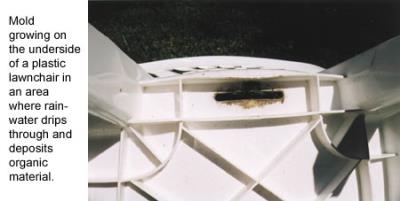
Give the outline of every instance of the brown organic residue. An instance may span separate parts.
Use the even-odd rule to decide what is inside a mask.
[[[271,104],[278,103],[283,103],[284,99],[284,94],[282,90],[276,90],[268,86],[267,84],[256,81],[245,81],[229,85],[226,90],[222,90],[216,93],[214,97],[216,101],[229,105],[237,105],[243,108],[247,109],[255,107],[260,107]]]

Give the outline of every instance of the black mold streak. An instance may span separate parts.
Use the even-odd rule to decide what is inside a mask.
[[[179,74],[183,74],[191,71],[180,70],[176,69],[172,69],[169,71]]]
[[[198,70],[203,70],[203,68],[198,67],[194,67],[191,69]]]
[[[257,81],[243,81],[241,82],[235,83],[228,85],[228,88],[220,91],[215,94],[214,99],[219,102],[225,103],[230,105],[235,104],[242,106],[244,108],[259,107],[268,104],[279,103],[277,102],[283,103],[284,99],[284,92],[280,90],[275,90],[266,83],[264,83]]]
[[[281,99],[285,96],[284,95],[282,91],[265,91],[262,90],[258,91],[239,91],[235,92],[217,93],[215,96],[215,100],[218,101],[232,101],[239,100],[258,99]]]
[[[158,78],[160,76],[155,75],[157,74],[150,73],[148,74],[154,78]]]

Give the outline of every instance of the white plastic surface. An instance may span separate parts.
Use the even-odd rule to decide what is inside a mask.
[[[278,60],[243,57],[200,57],[166,60],[138,65],[126,58],[118,58],[120,50],[104,41],[104,35],[97,42],[118,55],[103,56],[104,62],[95,63],[100,69],[92,71],[90,104],[93,114],[118,124],[122,127],[119,133],[100,126],[90,134],[95,142],[108,144],[96,149],[89,161],[89,201],[100,201],[156,200],[165,201],[207,200],[278,201],[283,200],[306,201],[317,200],[346,201],[353,200],[396,201],[400,199],[400,179],[399,141],[399,116],[394,102],[384,97],[378,100],[385,102],[382,114],[377,101],[366,102],[366,98],[355,91],[354,95],[362,97],[359,102],[348,98],[350,92],[345,83],[354,83],[352,90],[359,90],[356,80],[357,76],[362,76],[360,84],[371,77],[362,77],[363,73],[350,77],[320,73],[321,68],[307,64]],[[355,114],[351,110],[360,108],[373,112],[367,119],[371,160],[355,160],[342,155],[334,147],[343,137]],[[264,90],[278,90],[284,93],[283,100],[245,105],[242,101],[231,103],[216,101],[215,94],[226,91],[230,86],[246,81],[260,82]],[[141,68],[159,77],[150,80]],[[181,75],[172,70],[188,71]],[[387,112],[390,106],[396,112]],[[381,87],[394,80],[387,80]],[[397,71],[390,66],[389,72]],[[395,88],[386,93],[397,92]],[[105,143],[116,138],[112,143]],[[379,60],[386,66],[386,62]],[[345,72],[345,67],[340,71]]]
[[[326,143],[328,135],[321,130],[323,123],[322,115],[344,114],[344,108],[334,107],[325,107],[321,111],[321,106],[334,104],[339,105],[336,101],[341,99],[328,100],[329,104],[321,102],[326,99],[321,94],[331,98],[335,92],[337,81],[343,78],[315,74],[296,76],[272,76],[268,74],[269,70],[264,70],[265,77],[256,79],[247,77],[237,80],[224,78],[202,78],[194,82],[186,78],[150,84],[143,82],[140,96],[143,104],[137,116],[129,120],[131,131],[122,133],[121,138],[122,147],[119,158],[119,176],[117,180],[108,180],[106,174],[92,180],[96,183],[103,182],[130,183],[145,191],[151,197],[157,200],[236,200],[245,199],[255,193],[265,200],[320,200],[321,196],[328,198],[329,194],[356,165],[357,161],[340,157]],[[243,81],[242,79],[265,83],[276,90],[283,90],[285,100],[249,108],[216,102],[213,96],[224,86]],[[321,160],[328,164],[330,171],[323,171],[324,165],[318,166]],[[325,87],[319,87],[322,82]],[[177,141],[173,140],[182,135]],[[300,180],[302,185],[298,186]]]
[[[89,25],[89,44],[90,48],[89,55],[89,102],[88,104],[90,113],[108,120],[109,121],[123,126],[129,118],[134,116],[133,110],[139,105],[131,100],[137,100],[136,96],[138,92],[137,83],[140,80],[151,78],[144,70],[126,55],[120,49],[101,33],[94,28],[93,26]]]

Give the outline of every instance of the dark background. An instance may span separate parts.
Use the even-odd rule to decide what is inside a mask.
[[[171,58],[190,56],[213,55],[235,55],[274,58],[306,62],[326,67],[332,66],[340,62],[395,36],[400,34],[400,2],[372,3],[295,3],[229,2],[220,2],[216,3],[208,2],[117,2],[89,2],[89,22],[115,42],[119,47],[138,63]]]

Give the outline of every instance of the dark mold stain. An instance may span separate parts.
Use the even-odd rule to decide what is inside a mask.
[[[191,71],[187,70],[186,71],[184,70],[172,69],[169,71],[179,74],[183,74]]]
[[[216,93],[214,99],[218,102],[224,103],[230,105],[235,104],[233,105],[238,105],[246,109],[256,107],[260,107],[269,104],[279,103],[283,103],[284,99],[284,92],[281,90],[275,90],[266,83],[262,83],[258,81],[245,81],[229,85],[227,89]]]
[[[197,67],[193,67],[194,70],[203,70],[203,68]]]
[[[148,74],[154,78],[158,78],[159,76],[155,74],[151,73]]]

